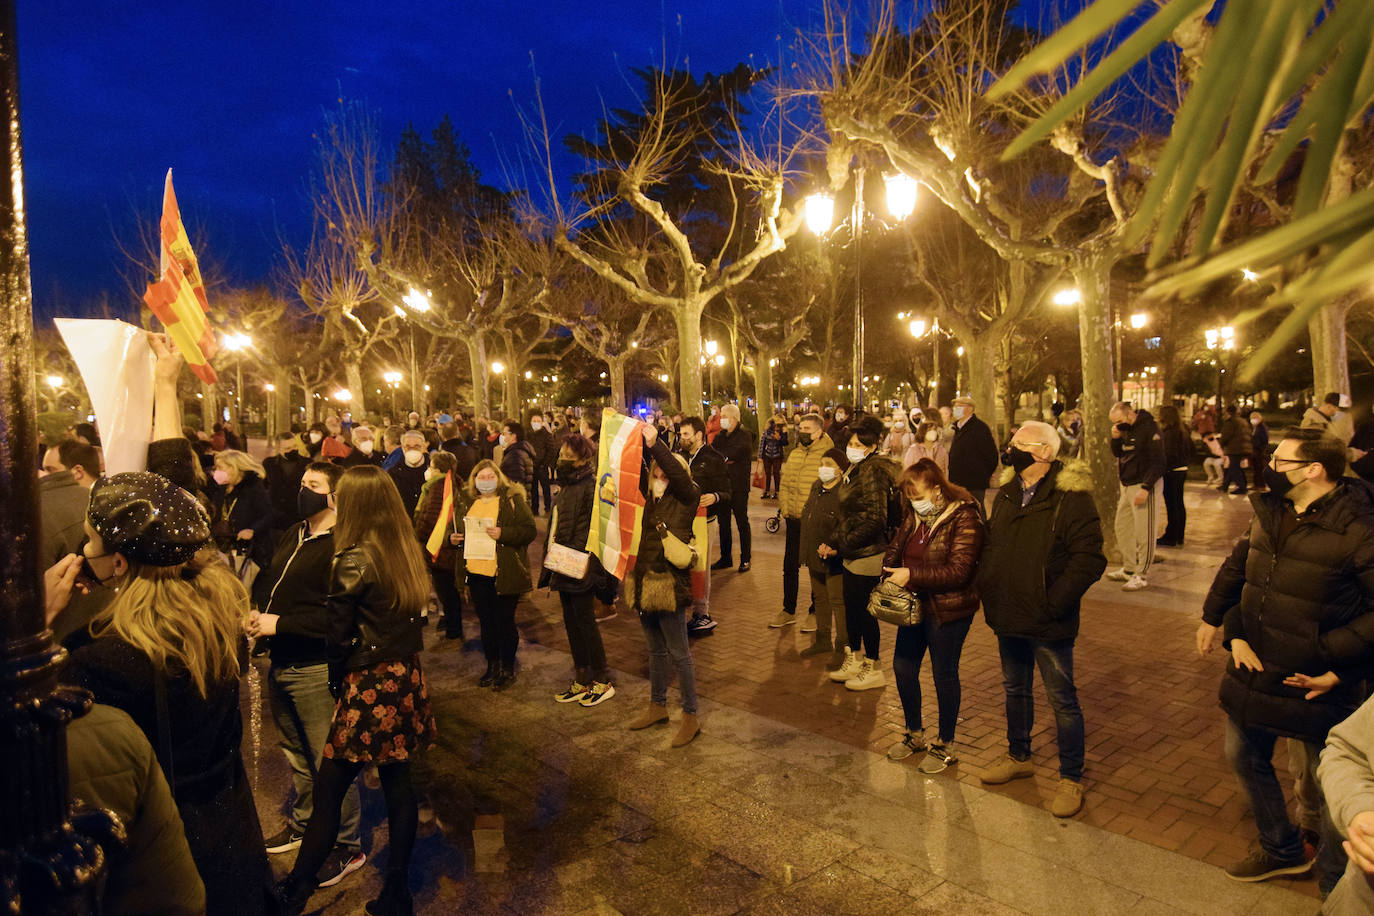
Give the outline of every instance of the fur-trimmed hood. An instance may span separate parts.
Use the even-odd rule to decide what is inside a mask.
[[[1066,491],[1091,493],[1093,489],[1093,478],[1090,466],[1086,460],[1075,458],[1064,458],[1053,461],[1051,473],[1054,477],[1054,486],[1058,489]],[[1016,475],[1015,469],[1004,465],[998,477],[998,487],[1006,486]]]

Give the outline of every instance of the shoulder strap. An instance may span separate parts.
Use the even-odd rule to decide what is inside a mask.
[[[160,756],[169,788],[175,800],[177,790],[176,785],[175,768],[170,729],[170,720],[165,673],[154,665],[153,676],[159,748],[161,752]]]

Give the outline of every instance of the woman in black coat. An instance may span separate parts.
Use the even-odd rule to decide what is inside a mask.
[[[593,610],[594,594],[605,586],[609,577],[595,555],[588,555],[586,574],[576,578],[544,568],[538,585],[558,591],[575,668],[574,680],[567,690],[554,696],[559,703],[577,702],[584,707],[594,707],[614,695],[602,640]],[[567,436],[560,449],[556,470],[560,491],[555,497],[545,554],[554,543],[584,553],[595,509],[596,451],[592,443],[580,435]]]
[[[246,554],[261,570],[270,565],[275,546],[272,536],[272,528],[276,517],[271,498],[265,483],[266,472],[261,463],[244,452],[227,450],[215,455],[214,480],[225,489],[221,512],[221,521],[216,530],[222,550]]]

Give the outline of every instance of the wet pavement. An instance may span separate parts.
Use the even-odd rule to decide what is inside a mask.
[[[1085,605],[1075,671],[1089,731],[1086,809],[1068,822],[1045,811],[1056,780],[1052,718],[1038,697],[1034,778],[987,790],[976,775],[1005,750],[1000,675],[993,638],[979,619],[963,656],[963,716],[955,749],[962,762],[934,777],[916,772],[920,756],[893,763],[881,754],[902,732],[901,708],[890,675],[891,627],[883,630],[888,688],[852,694],[824,679],[819,661],[798,657],[810,636],[765,625],[778,608],[782,537],[762,530],[773,503],[755,505],[753,572],[716,574],[712,588],[718,631],[694,644],[704,732],[686,749],[670,749],[671,724],[631,733],[622,725],[647,702],[647,657],[637,622],[625,611],[601,625],[619,694],[594,710],[552,702],[571,674],[557,598],[540,592],[520,604],[520,674],[516,686],[498,695],[475,686],[484,665],[478,652],[435,637],[424,659],[440,735],[418,774],[435,816],[421,825],[412,877],[418,912],[525,913],[1305,913],[1317,909],[1310,880],[1238,885],[1216,866],[1242,857],[1255,836],[1242,796],[1221,755],[1222,719],[1215,700],[1222,660],[1198,658],[1191,647],[1201,595],[1249,514],[1246,502],[1190,484],[1188,547],[1165,552],[1145,591],[1131,594],[1106,581],[1094,587]],[[257,668],[249,676],[245,748],[267,834],[280,827],[289,776],[261,701]],[[354,914],[378,889],[386,851],[385,811],[379,790],[363,791],[366,868],[314,897],[313,909]],[[934,693],[924,670],[925,722],[934,722]],[[290,855],[272,857],[284,871]]]

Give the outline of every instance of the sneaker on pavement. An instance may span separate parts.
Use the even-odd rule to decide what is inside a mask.
[[[751,567],[751,562],[746,560],[741,562],[738,568],[738,573],[745,573],[750,571]]]
[[[845,682],[858,673],[862,659],[846,645],[843,649],[843,662],[839,667],[831,671],[827,675],[832,682]]]
[[[935,743],[928,746],[926,755],[918,766],[918,771],[927,775],[933,775],[942,772],[952,764],[957,762],[957,758],[946,745]]]
[[[336,885],[346,876],[362,868],[366,861],[366,856],[359,848],[336,845],[331,851],[323,867],[317,877],[318,887],[323,888]]]
[[[844,682],[845,688],[852,691],[859,691],[886,687],[885,674],[873,661],[865,658],[856,674]]]
[[[1083,803],[1083,783],[1061,777],[1056,794],[1051,803],[1051,813],[1055,816],[1061,818],[1071,817],[1081,810]]]
[[[1142,576],[1137,574],[1132,576],[1123,584],[1122,589],[1125,591],[1137,591],[1145,589],[1148,585],[1147,580]]]
[[[1024,778],[1032,776],[1034,772],[1033,764],[1029,759],[1022,761],[1006,755],[994,764],[980,776],[981,783],[988,785],[998,785],[1007,783],[1018,778]]]
[[[711,632],[717,626],[717,622],[708,615],[694,615],[688,623],[687,628],[689,636],[695,636],[704,635]]]
[[[1227,875],[1235,880],[1245,882],[1258,882],[1285,875],[1298,875],[1307,873],[1312,867],[1312,861],[1304,857],[1296,861],[1284,861],[1269,855],[1261,849],[1256,849],[1242,861],[1225,869]]]
[[[808,613],[802,622],[800,631],[804,633],[813,633],[817,631],[817,622],[814,613]]]
[[[891,760],[897,761],[906,759],[914,754],[923,750],[926,746],[923,736],[919,733],[907,731],[901,741],[893,745],[888,751],[886,756]]]
[[[588,686],[575,681],[563,692],[555,695],[556,702],[563,703],[580,702],[588,691]]]
[[[769,628],[780,628],[792,625],[796,623],[796,615],[783,610],[780,610],[768,624]]]
[[[733,567],[734,564],[732,559],[723,557],[710,566],[711,570],[727,570]]]
[[[597,603],[594,607],[594,614],[595,618],[598,623],[613,619],[618,616],[616,605],[613,604],[607,605]]]
[[[588,708],[593,707],[613,697],[616,691],[612,684],[608,682],[595,682],[580,700],[580,706]]]
[[[265,839],[265,846],[267,854],[280,854],[299,848],[303,839],[303,831],[286,824],[278,833],[269,838]]]
[[[1126,572],[1125,568],[1109,571],[1104,577],[1112,581],[1127,582],[1131,578],[1131,574]]]

